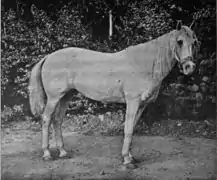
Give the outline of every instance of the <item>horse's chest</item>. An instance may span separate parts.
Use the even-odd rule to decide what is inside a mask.
[[[141,95],[141,100],[144,101],[152,102],[156,100],[159,93],[160,88],[161,84],[156,84],[152,86],[151,85],[150,89],[147,89],[149,90],[143,92]]]
[[[141,100],[142,101],[146,101],[150,102],[155,100],[157,98],[161,84],[162,83],[158,81],[154,81],[152,78],[148,78],[136,77],[128,80],[125,87],[126,92],[126,96],[129,100],[131,98],[135,98],[139,97]]]
[[[146,90],[143,91],[141,95],[141,99],[142,101],[151,102],[155,101],[157,99],[161,85],[161,82],[153,82],[155,81],[151,82],[150,81],[149,86],[147,86]]]

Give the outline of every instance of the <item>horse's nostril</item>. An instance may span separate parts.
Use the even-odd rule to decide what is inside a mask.
[[[193,63],[192,68],[195,69],[196,65],[194,64]]]
[[[190,65],[188,63],[185,67],[185,69],[189,69],[190,67]]]

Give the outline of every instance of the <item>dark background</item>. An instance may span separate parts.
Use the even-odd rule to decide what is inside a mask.
[[[195,31],[200,42],[201,46],[198,58],[198,67],[195,73],[190,77],[186,77],[178,72],[176,67],[171,73],[164,82],[158,100],[152,105],[150,105],[144,116],[149,117],[151,123],[157,119],[164,117],[184,119],[193,119],[196,121],[201,121],[210,117],[215,118],[216,110],[216,16],[216,8],[215,1],[207,0],[142,0],[138,1],[126,0],[60,0],[3,0],[1,12],[2,13],[1,30],[1,76],[2,118],[3,122],[17,120],[19,116],[31,115],[29,109],[27,88],[29,73],[34,64],[47,54],[62,48],[72,46],[80,47],[105,52],[112,52],[121,50],[131,45],[147,42],[149,40],[164,34],[175,28],[177,20],[182,20],[183,24],[190,25],[194,19],[196,23]],[[124,110],[124,105],[107,105],[106,107],[102,104],[88,99],[77,93],[70,104],[69,113],[96,113],[100,111],[113,111]],[[113,20],[113,36],[109,40],[109,10],[112,10]]]

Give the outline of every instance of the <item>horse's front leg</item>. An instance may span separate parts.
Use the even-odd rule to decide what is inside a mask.
[[[132,142],[134,126],[135,126],[135,121],[137,121],[137,112],[139,108],[140,102],[140,100],[138,99],[134,99],[132,100],[128,100],[127,102],[126,115],[125,119],[124,136],[124,141],[122,151],[122,155],[124,159],[123,166],[124,169],[131,169],[135,168],[135,166],[132,161],[133,160],[132,156],[130,152]]]
[[[134,129],[139,120],[143,112],[147,106],[146,102],[145,104],[143,103],[138,109],[136,116],[134,120],[134,127],[133,127]],[[137,162],[136,158],[135,160],[132,154],[131,147],[132,149],[132,143],[129,151],[129,157],[131,158],[131,162],[135,162],[133,163]]]

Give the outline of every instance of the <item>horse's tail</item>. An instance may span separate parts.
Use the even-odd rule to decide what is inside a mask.
[[[47,56],[46,56],[34,66],[31,72],[29,83],[29,99],[30,107],[32,114],[36,117],[40,117],[44,110],[45,103],[46,99],[46,95],[44,89],[42,81],[41,72],[42,66],[44,62],[47,58]]]

